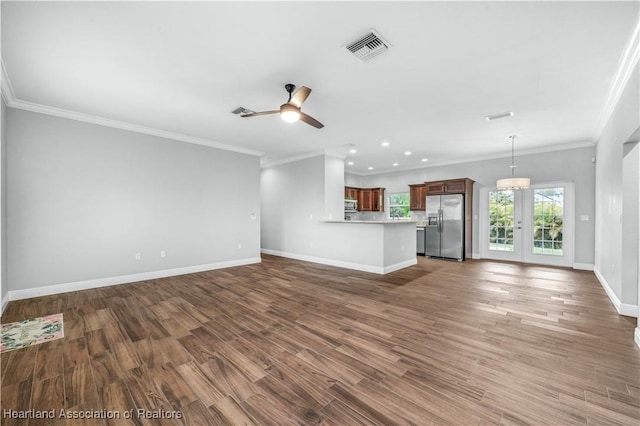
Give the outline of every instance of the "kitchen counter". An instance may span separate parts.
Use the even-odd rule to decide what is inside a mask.
[[[404,220],[344,220],[340,221],[336,220],[328,220],[324,223],[341,223],[352,224],[350,223],[359,224],[407,224],[416,225],[418,221]]]
[[[327,244],[321,247],[312,244],[312,249],[327,253],[323,258],[323,262],[337,266],[375,273],[384,274],[417,264],[417,260],[415,251],[416,243],[416,222],[408,220],[327,220],[322,222],[321,232]],[[319,261],[308,256],[305,260]]]

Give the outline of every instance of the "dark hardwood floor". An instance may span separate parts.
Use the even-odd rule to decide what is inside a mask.
[[[487,261],[453,262],[420,258],[417,266],[381,276],[264,255],[261,264],[10,302],[2,319],[4,323],[63,311],[66,338],[1,355],[2,410],[55,410],[66,409],[68,414],[120,415],[120,419],[2,419],[2,425],[188,424],[192,425],[291,424],[355,425],[364,424],[427,424],[640,425],[640,351],[632,339],[637,320],[617,314],[593,273],[556,268]]]

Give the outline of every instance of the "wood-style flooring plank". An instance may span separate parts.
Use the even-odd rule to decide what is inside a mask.
[[[258,390],[251,380],[233,365],[228,362],[224,357],[216,357],[208,360],[206,364],[201,366],[203,371],[207,376],[221,391],[224,394],[232,397],[239,402],[243,401],[256,394]]]
[[[37,425],[50,424],[54,422],[59,411],[65,407],[65,398],[64,375],[60,375],[40,381],[33,382],[32,397],[32,405],[38,408],[39,412],[53,412],[53,418],[33,418],[29,420],[29,425]]]
[[[224,426],[251,426],[256,424],[235,400],[231,396],[227,396],[213,403],[209,408],[214,418],[214,424]]]
[[[32,398],[31,400],[33,382],[29,380],[7,385],[3,383],[2,388],[2,392],[0,392],[0,405],[2,406],[2,410],[7,410],[18,413],[23,412],[28,412],[32,406]],[[3,411],[1,425],[9,425],[24,426],[28,425],[29,419],[27,418],[20,418],[11,414],[5,415]]]
[[[125,383],[135,404],[138,409],[150,410],[152,411],[169,403],[169,402],[156,382],[153,378],[150,370],[145,365],[128,370],[126,374]]]
[[[199,399],[189,384],[183,378],[171,363],[168,363],[163,365],[156,367],[151,370],[151,375],[169,403],[175,409],[177,409]]]
[[[90,401],[96,400],[98,396],[95,382],[91,365],[89,361],[84,363],[72,365],[64,371],[65,407],[68,408],[80,405]]]

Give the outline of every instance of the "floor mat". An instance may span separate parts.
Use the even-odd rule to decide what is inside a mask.
[[[63,313],[55,314],[1,325],[1,337],[0,352],[4,352],[27,347],[38,344],[59,339],[64,337],[63,318]]]

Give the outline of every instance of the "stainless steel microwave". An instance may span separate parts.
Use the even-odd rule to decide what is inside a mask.
[[[345,213],[350,213],[357,212],[357,200],[349,199],[345,199],[344,202],[344,209]]]

